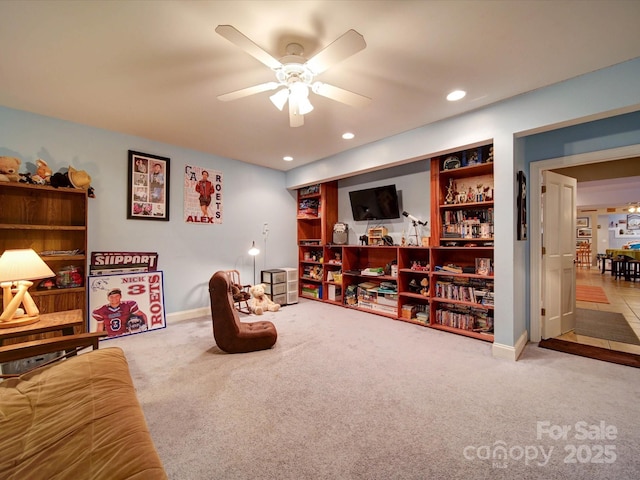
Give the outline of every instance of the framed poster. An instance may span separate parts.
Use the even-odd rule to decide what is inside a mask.
[[[127,219],[137,219],[169,221],[169,192],[170,162],[169,158],[128,150],[128,177],[127,204],[128,208]]]
[[[157,271],[125,274],[90,276],[88,284],[88,295],[89,317],[88,332],[103,331],[107,332],[108,338],[112,338],[135,334],[166,327],[166,320],[164,308],[163,281],[163,271]]]
[[[591,238],[592,236],[592,229],[590,228],[578,228],[577,231],[577,238]]]
[[[517,213],[518,217],[517,224],[517,240],[527,240],[527,223],[526,200],[526,178],[523,171],[518,171],[517,176],[517,185],[518,189],[517,204]]]
[[[636,213],[632,213],[634,214],[628,214],[627,217],[627,229],[630,230],[636,230],[640,229],[640,214]]]
[[[207,168],[189,165],[185,165],[184,190],[184,222],[189,223],[212,224],[221,224],[223,220],[223,177],[222,172]]]
[[[579,228],[585,227],[589,227],[589,217],[577,217],[576,220],[576,227]]]

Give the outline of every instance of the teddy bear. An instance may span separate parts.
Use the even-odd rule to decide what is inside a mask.
[[[281,306],[270,299],[265,293],[265,284],[257,284],[250,287],[250,293],[252,297],[250,307],[253,314],[260,315],[267,311],[275,312],[279,310]]]
[[[17,158],[13,157],[4,156],[0,156],[0,181],[5,182],[20,182],[20,176],[18,171],[21,164],[21,160]]]

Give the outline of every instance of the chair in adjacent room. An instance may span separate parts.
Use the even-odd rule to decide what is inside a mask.
[[[224,272],[228,275],[231,285],[234,303],[236,309],[241,312],[247,314],[251,313],[249,302],[251,298],[250,289],[251,285],[247,284],[243,285],[240,279],[240,274],[238,270],[228,270]]]
[[[591,267],[592,261],[591,252],[591,248],[590,244],[581,244],[578,248],[576,252],[577,258],[577,265],[581,267]]]
[[[219,348],[228,353],[244,353],[272,348],[277,339],[277,332],[274,324],[268,321],[244,322],[240,321],[238,312],[234,305],[230,279],[227,273],[223,271],[218,271],[210,278],[209,287],[214,338]]]

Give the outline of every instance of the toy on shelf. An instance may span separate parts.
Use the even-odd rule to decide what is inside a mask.
[[[50,184],[51,180],[51,177],[53,173],[47,162],[39,158],[36,162],[36,173],[33,175],[31,177],[32,182],[37,184],[46,185]]]
[[[19,168],[21,164],[21,160],[15,157],[0,156],[0,182],[19,182],[20,180]]]

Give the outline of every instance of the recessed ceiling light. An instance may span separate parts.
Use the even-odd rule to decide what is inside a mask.
[[[285,156],[284,155],[283,160],[288,162],[293,161],[293,157],[289,156]]]
[[[461,90],[456,90],[449,93],[446,97],[448,101],[456,101],[461,99],[465,97],[466,96],[466,92]]]
[[[348,140],[352,139],[356,136],[354,134],[350,132],[347,132],[342,135],[342,137],[343,139]]]

